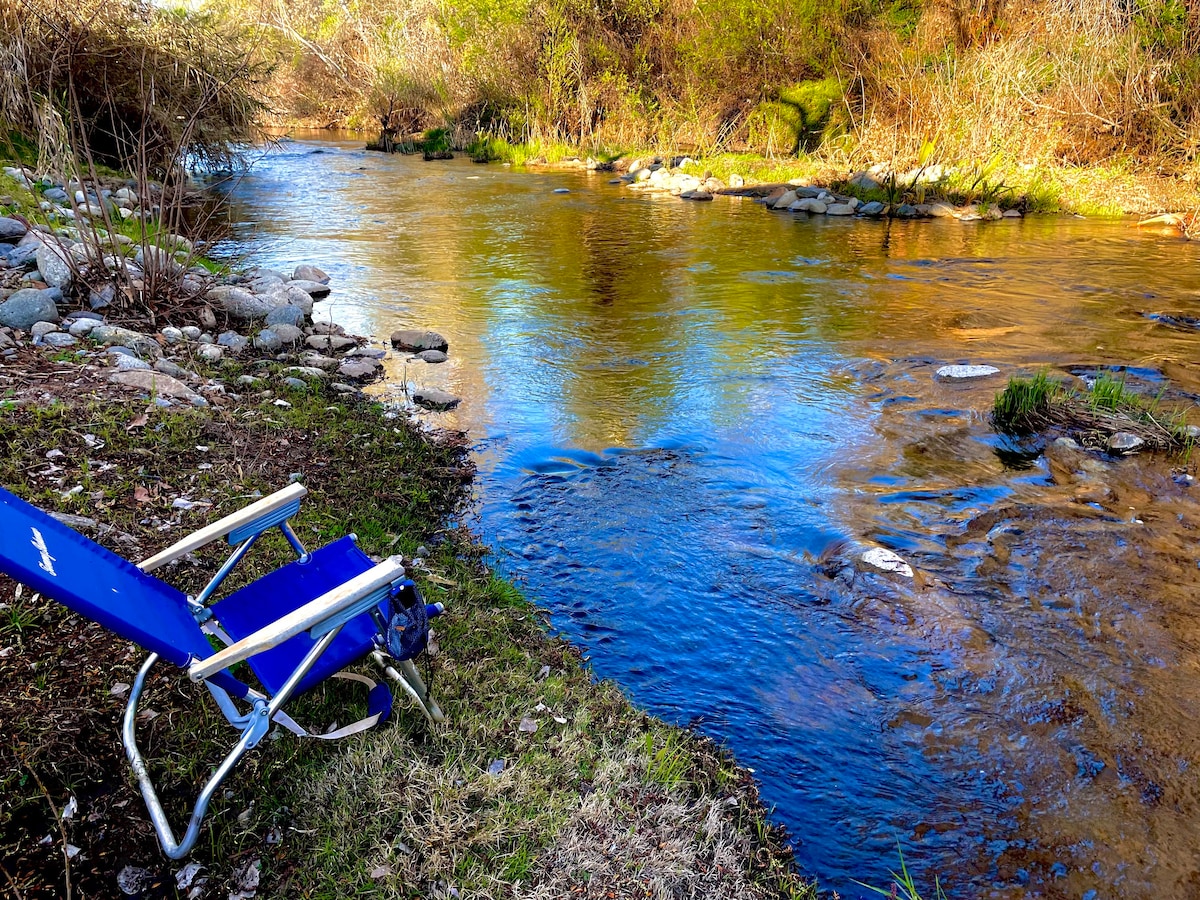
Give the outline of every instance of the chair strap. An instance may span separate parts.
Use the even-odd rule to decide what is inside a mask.
[[[298,736],[327,740],[335,740],[362,732],[376,725],[386,716],[386,712],[378,712],[328,733],[318,733],[309,731],[281,710],[272,717],[274,721]],[[377,682],[363,675],[344,671],[336,673],[332,677],[355,681],[366,686],[369,691],[377,688]]]

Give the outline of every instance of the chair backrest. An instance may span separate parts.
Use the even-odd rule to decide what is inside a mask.
[[[0,571],[129,640],[179,666],[186,666],[191,657],[205,658],[214,652],[188,608],[184,594],[149,574],[0,487]]]

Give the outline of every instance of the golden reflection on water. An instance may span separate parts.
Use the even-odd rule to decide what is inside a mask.
[[[482,484],[488,528],[522,550],[520,573],[577,642],[597,641],[596,668],[668,712],[726,722],[734,751],[757,766],[767,796],[800,837],[799,858],[838,890],[888,869],[897,839],[913,865],[950,880],[953,896],[1192,899],[1200,896],[1200,677],[1197,548],[1200,488],[1173,479],[1175,460],[1110,460],[1059,448],[1026,458],[993,435],[985,415],[1005,375],[1051,366],[1061,373],[1125,364],[1139,389],[1155,392],[1170,378],[1169,401],[1193,408],[1200,332],[1157,323],[1148,313],[1200,316],[1200,247],[1148,237],[1119,224],[1047,219],[990,223],[873,223],[773,214],[746,200],[694,204],[634,197],[599,176],[528,175],[459,163],[442,166],[341,150],[312,165],[284,163],[253,187],[248,214],[270,232],[300,236],[279,255],[319,263],[334,275],[333,319],[385,338],[396,327],[434,328],[450,339],[450,361],[436,366],[389,356],[385,394],[405,383],[446,389],[464,398],[458,412],[426,417],[491,441]],[[616,447],[645,451],[616,474],[542,483],[531,471],[553,457]],[[918,570],[911,585],[842,566],[851,549],[877,543],[899,550]],[[949,362],[994,363],[1002,377],[961,386],[937,381],[933,370]],[[723,598],[735,597],[740,633],[722,634],[732,658],[709,659],[705,641],[731,621]],[[739,684],[718,680],[746,663],[761,688],[744,702]],[[664,615],[673,623],[669,641],[653,625]],[[655,670],[655,648],[677,655]]]

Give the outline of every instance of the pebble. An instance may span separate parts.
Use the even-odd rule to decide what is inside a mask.
[[[297,281],[310,281],[325,284],[329,283],[330,277],[318,267],[307,264],[302,264],[295,267],[292,276],[292,280]]]
[[[1110,453],[1123,454],[1133,453],[1142,447],[1146,443],[1143,439],[1129,432],[1117,432],[1109,437],[1107,444],[1107,448]]]
[[[55,323],[47,321],[40,321],[33,324],[30,329],[30,333],[35,343],[39,342],[41,338],[50,333],[58,331],[58,327]]]
[[[221,347],[210,344],[206,344],[200,348],[197,355],[203,360],[211,362],[217,362],[223,359],[224,355],[224,351]]]
[[[232,352],[236,354],[247,348],[250,343],[248,339],[235,331],[225,331],[219,335],[216,342],[220,346],[225,347]]]
[[[71,322],[68,327],[68,331],[71,336],[77,337],[83,337],[89,335],[92,330],[102,323],[94,319],[88,318],[78,318]]]
[[[166,326],[161,329],[161,333],[166,342],[173,345],[179,343],[184,340],[183,332],[179,329],[172,326]]]
[[[253,343],[256,349],[272,352],[280,350],[283,345],[283,341],[275,330],[271,329],[262,329],[255,337]],[[278,325],[279,329],[292,326]]]
[[[356,346],[357,342],[351,338],[335,335],[320,334],[308,337],[305,344],[312,349],[331,351],[344,350]]]
[[[74,346],[78,343],[77,339],[68,333],[55,331],[44,335],[42,339],[42,344],[49,347],[57,349],[64,349]]]
[[[269,330],[273,332],[282,343],[289,345],[295,344],[304,338],[304,333],[299,327],[285,323],[278,323],[271,326]]]
[[[269,327],[281,324],[298,327],[302,325],[305,319],[305,312],[301,307],[289,304],[277,307],[268,313],[264,323]]]
[[[345,378],[359,380],[371,378],[377,375],[382,366],[380,360],[363,358],[347,358],[338,367],[337,374]]]
[[[358,393],[359,389],[358,388],[348,384],[339,382],[333,382],[331,388],[336,392],[346,394]]]
[[[427,363],[436,364],[445,362],[448,358],[447,354],[438,350],[427,350],[417,354],[418,358]]]
[[[157,371],[178,379],[191,378],[195,376],[172,361],[165,359],[160,359],[155,361],[153,368]]]
[[[286,372],[306,378],[322,378],[326,373],[320,368],[312,366],[292,366],[285,369]],[[242,376],[243,379],[251,376]],[[251,383],[257,380],[253,378]]]
[[[295,390],[306,390],[308,386],[307,382],[297,377],[287,377],[283,379],[283,384],[289,388]]]
[[[115,356],[115,362],[118,370],[122,371],[145,370],[151,370],[152,366],[148,363],[133,355],[122,355]]]

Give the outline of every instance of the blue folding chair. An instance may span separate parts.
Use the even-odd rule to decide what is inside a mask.
[[[130,691],[121,737],[164,853],[175,860],[191,851],[212,795],[240,759],[263,739],[274,721],[300,735],[330,739],[347,736],[386,720],[393,702],[387,685],[340,669],[369,655],[413,698],[430,721],[443,721],[443,715],[424,684],[412,660],[425,648],[429,619],[443,612],[441,604],[426,605],[396,556],[377,564],[358,548],[353,534],[309,554],[289,524],[307,490],[296,483],[200,530],[135,566],[0,487],[0,571],[149,651]],[[137,706],[149,671],[160,658],[186,670],[191,680],[203,682],[241,738],[201,789],[182,840],[176,841],[136,743]],[[318,735],[301,727],[282,710],[287,701],[331,677],[351,678],[369,687],[368,717],[331,733]],[[208,585],[195,596],[187,596],[149,573],[213,541],[224,538],[235,548]],[[219,587],[264,532],[278,526],[299,558],[212,603]],[[228,670],[244,660],[263,690],[254,689]]]

